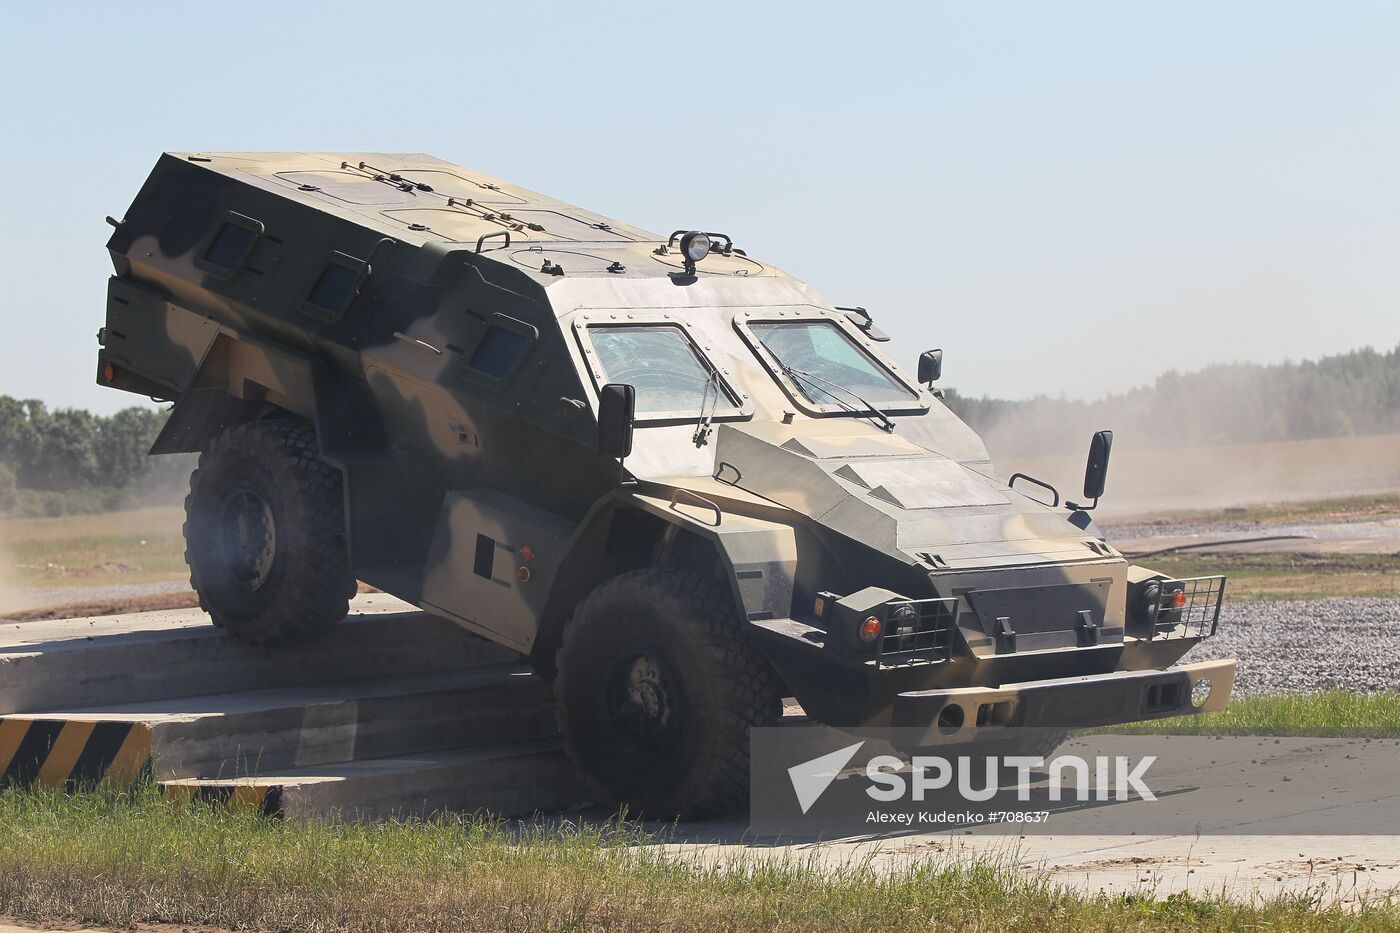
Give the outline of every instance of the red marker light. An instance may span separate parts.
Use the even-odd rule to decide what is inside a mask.
[[[1185,608],[1187,600],[1184,590],[1178,590],[1173,592],[1167,598],[1168,608],[1175,610]]]
[[[880,636],[883,628],[882,624],[878,618],[871,616],[866,619],[861,626],[859,633],[861,640],[865,642],[872,642]]]
[[[530,546],[524,546],[519,549],[519,555],[522,560],[528,563],[534,559],[535,553]]]
[[[103,371],[103,379],[107,382],[111,382],[114,380],[116,371],[113,365],[109,362],[105,364]]]
[[[524,566],[520,566],[517,571],[517,577],[520,583],[524,583],[529,581],[531,576],[530,570]]]

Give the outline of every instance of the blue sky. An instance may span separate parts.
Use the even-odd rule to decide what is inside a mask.
[[[945,382],[976,394],[1096,396],[1214,361],[1299,358],[1400,341],[1400,4],[1386,3],[945,3],[651,4],[289,3],[47,3],[8,8],[0,46],[8,183],[0,241],[7,339],[0,341],[0,392],[108,411],[132,399],[93,386],[94,333],[103,320],[106,214],[121,215],[162,149],[425,151],[659,231],[693,226],[730,232],[737,244],[811,282],[833,303],[869,306],[905,363],[931,345],[946,348]]]

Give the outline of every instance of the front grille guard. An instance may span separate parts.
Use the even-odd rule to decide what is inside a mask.
[[[1166,640],[1186,638],[1202,639],[1213,636],[1217,631],[1225,587],[1225,575],[1167,580],[1160,581],[1161,594],[1148,635],[1149,640]],[[1183,594],[1184,604],[1179,608],[1169,608],[1177,592]]]
[[[882,667],[900,667],[947,662],[950,658],[959,600],[955,598],[932,598],[917,600],[892,600],[884,606],[882,634],[877,662]],[[1191,578],[1161,580],[1161,599],[1148,633],[1149,640],[1202,639],[1215,635],[1223,602],[1226,578],[1222,575]],[[1182,593],[1183,602],[1180,608],[1169,608],[1177,593]]]
[[[880,640],[877,663],[882,667],[900,667],[947,662],[951,657],[952,638],[959,602],[956,598],[932,598],[915,600],[893,600],[885,605],[883,615],[883,634]]]

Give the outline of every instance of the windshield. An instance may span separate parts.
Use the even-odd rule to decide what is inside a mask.
[[[915,394],[894,379],[833,323],[828,321],[755,322],[749,328],[782,365],[816,377],[876,402],[904,401],[916,398]],[[830,394],[805,379],[794,379],[795,387],[812,403],[825,405],[832,401]]]
[[[714,380],[717,385],[710,385],[713,370],[681,328],[673,325],[589,327],[589,335],[607,382],[632,384],[636,390],[636,412],[699,412],[705,402],[706,389],[709,385],[710,403],[733,407],[736,401],[722,380]],[[715,402],[716,386],[721,397]]]

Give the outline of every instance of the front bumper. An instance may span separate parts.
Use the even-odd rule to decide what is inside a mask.
[[[1009,727],[1052,729],[1088,728],[1220,710],[1226,706],[1234,685],[1237,664],[1236,660],[1217,660],[1179,666],[1164,670],[1127,671],[1026,682],[993,687],[972,687],[906,692],[895,695],[891,726],[923,729],[928,745],[959,743],[989,737],[983,733]]]

